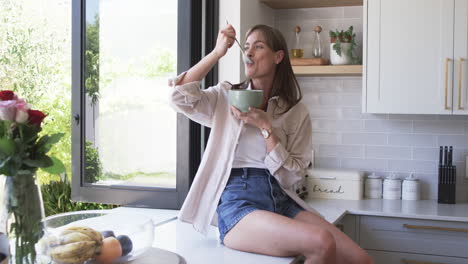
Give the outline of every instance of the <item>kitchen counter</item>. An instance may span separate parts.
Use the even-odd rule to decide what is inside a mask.
[[[321,199],[307,200],[311,206],[324,216],[325,219],[331,223],[336,223],[347,214],[379,216],[408,218],[451,221],[462,222],[468,222],[468,203],[450,204],[439,204],[434,200],[421,200],[417,201],[395,200],[374,199],[356,200],[341,200]]]
[[[232,250],[219,243],[217,227],[211,226],[206,237],[194,230],[191,225],[176,220],[178,210],[149,209],[120,207],[122,208],[112,209],[116,212],[139,213],[146,215],[152,218],[155,225],[155,236],[153,247],[177,253],[186,261],[181,263],[196,264],[209,263],[213,262],[227,264],[241,263],[246,264],[262,263],[269,264],[283,264],[294,263],[294,258],[286,258],[274,257]],[[468,222],[468,203],[456,204],[439,204],[433,200],[410,201],[394,200],[370,199],[353,201],[347,200],[314,199],[307,202],[327,219],[330,223],[336,223],[347,214],[395,217],[464,222]],[[147,262],[134,261],[135,264],[142,264]],[[153,258],[158,257],[154,254]]]

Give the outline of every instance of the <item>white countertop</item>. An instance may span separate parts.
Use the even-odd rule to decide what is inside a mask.
[[[421,200],[417,201],[395,200],[372,199],[358,200],[342,200],[320,199],[315,199],[307,201],[311,206],[324,216],[326,220],[332,223],[338,222],[341,218],[347,214],[364,215],[379,216],[394,217],[411,218],[433,220],[455,221],[460,222],[468,222],[468,203],[450,204],[439,204],[434,200]]]
[[[176,220],[178,210],[171,210],[121,207],[113,210],[117,212],[140,213],[152,218],[155,225],[155,232],[154,247],[176,253],[184,258],[187,264],[221,263],[226,264],[236,263],[249,264],[259,263],[270,264],[285,264],[292,263],[295,258],[281,258],[243,252],[230,249],[220,243],[217,228],[212,225],[206,237],[194,230],[191,225]],[[371,199],[354,201],[346,200],[315,199],[307,201],[310,205],[323,215],[329,223],[336,223],[347,214],[410,218],[464,222],[468,222],[468,203],[456,204],[439,204],[433,200],[408,201],[394,200]],[[135,260],[134,264],[141,263]]]

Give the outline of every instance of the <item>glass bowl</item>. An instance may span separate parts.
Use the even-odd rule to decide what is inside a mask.
[[[138,214],[132,214],[117,212],[110,210],[91,210],[89,211],[80,211],[61,214],[47,217],[43,221],[44,234],[42,239],[36,245],[36,250],[38,254],[38,263],[51,263],[52,259],[49,255],[51,249],[61,242],[62,231],[71,227],[88,227],[100,232],[107,231],[113,231],[116,237],[123,235],[128,236],[131,240],[133,247],[131,251],[126,255],[114,260],[113,263],[123,263],[134,260],[141,256],[152,246],[154,237],[154,230],[153,221],[149,217]],[[91,259],[83,263],[98,263]]]

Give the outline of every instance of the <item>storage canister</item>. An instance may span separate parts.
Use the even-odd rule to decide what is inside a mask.
[[[396,200],[400,199],[401,195],[401,180],[397,178],[397,177],[393,172],[391,175],[384,180],[383,187],[383,199]]]
[[[402,200],[419,200],[420,198],[420,184],[419,180],[414,177],[412,173],[410,176],[404,179],[402,186]]]
[[[365,182],[365,197],[371,199],[378,199],[382,198],[382,180],[380,176],[378,176],[374,173],[370,174],[372,175],[367,176],[367,178]]]

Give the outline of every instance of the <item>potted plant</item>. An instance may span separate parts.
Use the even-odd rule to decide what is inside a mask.
[[[330,31],[330,56],[331,64],[352,64],[357,62],[357,57],[354,56],[353,52],[356,46],[355,39],[355,33],[353,33],[353,26],[351,26],[345,31],[341,30],[341,31],[335,30],[337,31]]]

